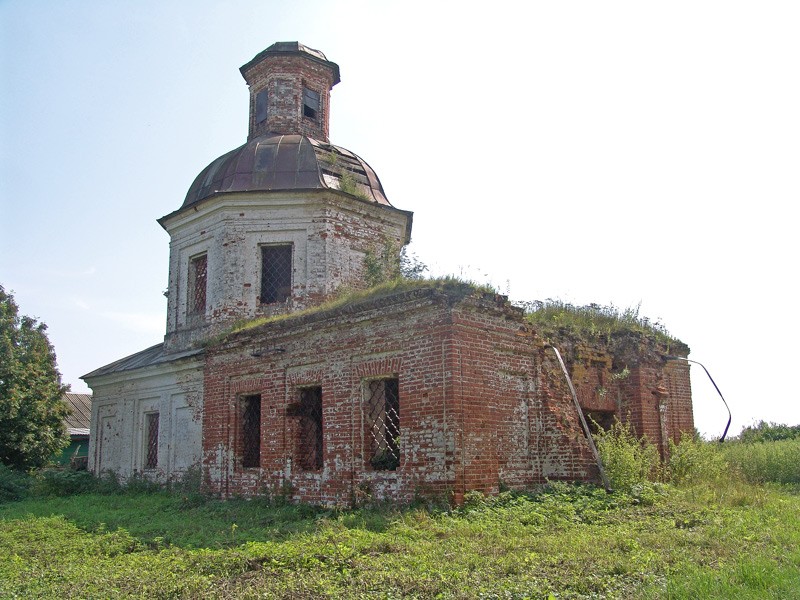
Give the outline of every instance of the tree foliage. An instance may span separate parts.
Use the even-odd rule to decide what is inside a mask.
[[[26,316],[21,315],[12,295],[5,292],[0,284],[0,462],[13,468],[22,469],[39,467],[49,462],[54,454],[66,445],[67,439],[63,422],[68,410],[61,397],[69,388],[61,383],[61,377],[56,366],[56,356],[46,334],[46,325]]]
[[[800,425],[791,426],[784,424],[779,424],[772,422],[767,422],[762,420],[751,426],[744,427],[738,436],[740,441],[747,443],[766,442],[800,438]]]

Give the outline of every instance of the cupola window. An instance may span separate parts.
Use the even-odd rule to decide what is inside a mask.
[[[267,89],[263,89],[256,94],[256,123],[261,123],[267,119],[268,93]]]
[[[188,289],[189,293],[188,302],[188,311],[190,315],[197,316],[201,316],[205,315],[207,294],[207,254],[204,254],[191,258],[189,265],[188,280]]]
[[[262,254],[261,277],[261,295],[260,300],[262,304],[271,304],[283,302],[291,296],[292,278],[292,244],[281,244],[279,245],[269,245],[261,247]]]
[[[316,121],[320,110],[320,94],[307,88],[304,88],[303,93],[303,116]]]

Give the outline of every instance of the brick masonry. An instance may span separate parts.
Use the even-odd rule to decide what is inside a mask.
[[[364,498],[407,502],[420,495],[448,498],[458,503],[469,489],[496,494],[502,485],[522,490],[550,479],[591,480],[597,476],[567,385],[553,353],[502,296],[425,288],[276,322],[233,335],[206,352],[203,463],[207,489],[222,496],[287,492],[293,500],[345,506]],[[687,369],[680,363],[665,363],[654,346],[636,356],[624,379],[615,374],[614,348],[582,344],[567,345],[566,351],[581,403],[587,410],[606,411],[631,420],[637,430],[665,448],[665,441],[693,428]],[[366,455],[369,431],[364,422],[364,383],[379,377],[398,377],[400,394],[400,464],[394,472],[373,469]],[[322,387],[323,427],[323,467],[317,471],[304,471],[298,464],[297,418],[289,410],[301,386]],[[242,468],[240,397],[254,394],[262,395],[261,452],[259,468]]]
[[[336,81],[337,67],[332,63],[322,60],[302,51],[281,54],[269,53],[260,60],[256,60],[243,67],[241,71],[250,89],[250,119],[248,140],[267,133],[290,134],[305,135],[325,142],[329,141],[330,92]],[[320,95],[320,110],[314,118],[304,117],[302,101],[304,87]],[[265,121],[256,122],[256,97],[263,89],[269,96],[269,107]]]

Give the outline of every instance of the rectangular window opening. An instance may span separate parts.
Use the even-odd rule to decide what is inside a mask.
[[[261,414],[261,395],[248,395],[241,398],[241,429],[242,451],[242,467],[247,468],[256,468],[260,466]]]
[[[322,388],[317,386],[304,388],[299,390],[295,414],[298,418],[296,438],[296,453],[298,466],[304,470],[314,471],[323,468],[323,427],[322,404]]]
[[[383,471],[395,471],[400,463],[400,413],[399,382],[398,378],[386,378],[366,382],[365,389],[365,403],[364,407],[367,432],[367,441],[366,456],[369,464],[374,470]]]
[[[303,116],[316,121],[320,108],[320,94],[307,88],[303,88]]]
[[[155,469],[158,465],[158,444],[159,422],[159,412],[151,412],[145,414],[145,458],[144,469]]]
[[[189,298],[188,299],[188,311],[190,315],[204,315],[206,310],[207,286],[207,254],[202,254],[191,259],[189,264],[188,283]]]
[[[284,302],[290,297],[292,284],[292,245],[287,243],[282,245],[274,245],[262,246],[261,291],[260,300],[262,304],[270,304]]]
[[[598,433],[602,431],[609,431],[613,426],[615,419],[615,413],[612,411],[585,411],[585,418],[590,428],[594,433]]]
[[[267,119],[268,95],[268,91],[265,89],[260,91],[256,95],[256,123],[261,123]]]

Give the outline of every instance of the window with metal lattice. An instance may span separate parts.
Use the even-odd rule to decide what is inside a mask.
[[[158,465],[158,445],[159,423],[159,412],[145,413],[145,430],[144,434],[145,450],[145,454],[144,469],[155,469]]]
[[[297,402],[292,405],[290,415],[298,418],[295,443],[296,453],[296,462],[300,469],[312,471],[321,469],[323,465],[323,424],[322,401],[322,388],[318,386],[305,387],[298,390]]]
[[[282,244],[280,245],[267,245],[261,247],[262,256],[261,273],[261,288],[260,303],[265,304],[271,304],[283,302],[290,297],[292,285],[292,244]]]
[[[203,254],[191,258],[189,262],[188,281],[188,314],[195,316],[200,316],[205,315],[207,296],[207,254]]]
[[[366,427],[365,437],[366,441],[365,456],[370,466],[375,470],[396,470],[400,463],[400,410],[399,381],[397,377],[365,381],[364,387],[364,420]]]

